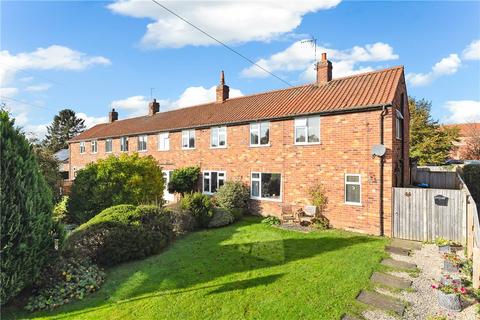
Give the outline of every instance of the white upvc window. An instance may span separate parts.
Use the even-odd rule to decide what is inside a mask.
[[[167,132],[163,132],[158,135],[158,150],[161,151],[168,151],[169,149],[169,133]]]
[[[396,138],[401,140],[403,137],[403,120],[404,118],[402,114],[399,110],[396,110]]]
[[[267,200],[276,201],[281,201],[282,182],[282,178],[280,173],[269,173],[251,172],[251,199]]]
[[[345,203],[348,204],[357,205],[361,205],[361,175],[359,174],[346,174],[345,177]]]
[[[213,127],[210,129],[211,133],[211,148],[225,148],[227,144],[227,130],[226,126],[222,126],[220,127]]]
[[[251,123],[250,126],[250,146],[268,146],[270,145],[269,136],[269,132],[270,122],[259,122],[257,123]]]
[[[97,150],[98,144],[97,140],[92,140],[91,143],[91,153],[95,154],[96,152],[97,154]]]
[[[320,116],[314,116],[312,117],[296,118],[294,122],[295,126],[295,144],[298,145],[316,144],[320,143]]]
[[[105,152],[107,153],[111,153],[113,148],[113,140],[110,138],[105,140]]]
[[[137,137],[137,151],[147,151],[147,135],[141,135]]]
[[[84,154],[85,152],[85,141],[81,141],[79,145],[80,150],[80,154]]]
[[[204,171],[203,174],[203,188],[202,186],[203,193],[208,194],[212,194],[216,192],[218,188],[219,188],[223,185],[224,185],[226,178],[226,173],[223,171]]]
[[[128,137],[121,137],[120,140],[120,150],[123,152],[128,152],[129,148],[128,139]]]
[[[182,149],[194,149],[195,147],[195,130],[193,129],[191,130],[183,130],[182,133]]]

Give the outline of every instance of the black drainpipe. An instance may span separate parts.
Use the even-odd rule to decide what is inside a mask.
[[[384,155],[380,157],[380,206],[379,210],[380,220],[380,235],[384,237],[384,210],[383,206],[384,188],[384,159],[385,155]],[[380,117],[380,144],[384,145],[384,117],[387,113],[387,110],[385,104],[382,108],[382,111]]]

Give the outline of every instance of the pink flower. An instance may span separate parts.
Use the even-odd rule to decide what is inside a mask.
[[[465,294],[466,293],[466,289],[463,287],[462,286],[460,290],[462,294]]]
[[[433,284],[431,286],[433,289],[437,289],[439,287],[437,285]]]

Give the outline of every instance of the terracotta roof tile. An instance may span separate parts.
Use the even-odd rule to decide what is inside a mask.
[[[222,103],[215,102],[159,113],[152,116],[145,116],[116,121],[112,123],[99,124],[84,132],[70,141],[75,141],[135,134],[175,130],[216,125],[237,123],[267,119],[273,119],[300,115],[349,110],[353,111],[357,108],[392,104],[399,81],[403,75],[403,66],[334,79],[328,83],[320,86],[312,84],[261,93],[229,99]]]

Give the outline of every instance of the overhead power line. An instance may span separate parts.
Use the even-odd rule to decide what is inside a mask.
[[[2,63],[0,63],[0,65],[2,65],[8,67],[17,71],[22,72],[31,76],[35,77],[40,78],[47,81],[60,85],[64,85],[64,84],[52,79],[50,79],[44,76],[30,72],[25,69],[17,67],[12,66],[8,64]]]
[[[294,86],[288,82],[265,68],[261,66],[251,59],[231,47],[202,29],[189,21],[170,9],[156,0],[151,1],[186,23],[197,30],[218,43],[224,47],[242,58],[255,66],[265,72],[291,87]]]
[[[28,102],[24,101],[9,97],[4,96],[0,96],[1,100],[2,99],[8,100],[23,104],[28,105],[39,108],[47,110],[51,110],[54,111],[56,110],[42,106]]]

